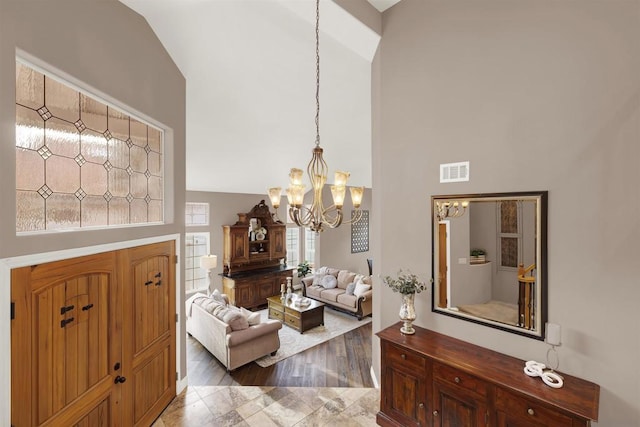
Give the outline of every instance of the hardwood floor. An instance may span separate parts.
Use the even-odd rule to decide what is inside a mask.
[[[365,388],[374,386],[370,375],[372,336],[372,324],[369,323],[324,343],[264,368],[254,363],[247,364],[230,373],[196,340],[187,336],[187,372],[190,386],[223,386],[228,385],[294,387],[361,387]]]

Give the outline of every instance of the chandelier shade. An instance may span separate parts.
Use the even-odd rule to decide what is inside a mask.
[[[452,218],[461,217],[465,212],[469,204],[469,201],[460,201],[462,202],[454,201],[452,202],[448,201],[445,202],[436,202],[436,216],[440,222],[441,221],[447,218]]]

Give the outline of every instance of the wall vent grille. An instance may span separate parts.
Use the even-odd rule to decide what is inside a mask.
[[[469,161],[465,161],[467,162],[462,162],[443,164],[440,165],[440,183],[445,183],[458,182],[469,181]]]

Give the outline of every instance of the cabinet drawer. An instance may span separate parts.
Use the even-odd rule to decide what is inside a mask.
[[[388,345],[386,352],[387,361],[393,366],[401,367],[410,370],[414,371],[417,373],[424,373],[426,370],[426,359],[418,354],[406,349],[392,345]]]
[[[269,317],[275,319],[277,319],[281,321],[284,321],[284,313],[273,308],[270,308],[269,311]]]
[[[487,383],[473,376],[454,368],[436,363],[433,371],[434,375],[434,379],[446,384],[459,388],[473,392],[481,396],[487,396]]]
[[[297,311],[297,310],[287,307],[286,306],[284,310],[286,314],[286,315],[292,317],[300,318],[301,316],[300,312]]]
[[[509,415],[511,419],[538,423],[540,425],[559,427],[572,427],[572,418],[542,405],[538,403],[513,394],[505,390],[498,388],[496,392],[496,409],[500,412],[504,412]]]
[[[286,313],[284,317],[285,317],[285,323],[296,329],[300,329],[301,327],[301,322],[300,318],[292,316],[287,313]]]

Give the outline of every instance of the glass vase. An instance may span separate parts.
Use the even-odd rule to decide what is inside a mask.
[[[412,322],[416,319],[415,306],[414,307],[415,297],[415,293],[409,294],[402,294],[402,303],[399,314],[400,319],[405,323],[400,330],[404,334],[414,334],[415,330],[412,326]]]

